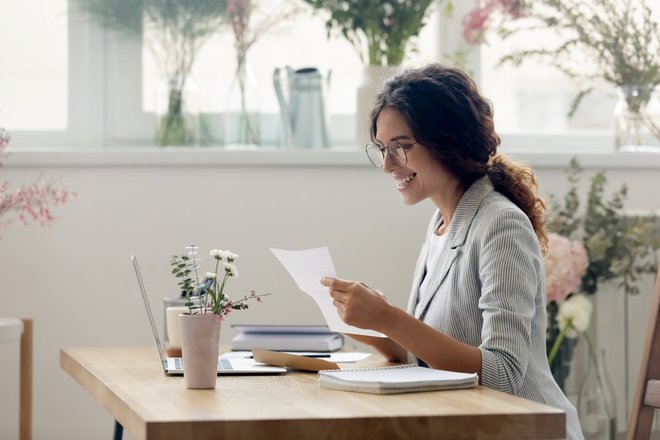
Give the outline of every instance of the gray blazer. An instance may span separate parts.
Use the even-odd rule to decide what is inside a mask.
[[[565,410],[567,415],[567,439],[583,439],[576,412],[552,377],[546,357],[546,299],[543,260],[537,237],[527,216],[510,200],[495,190],[489,178],[485,177],[475,182],[464,194],[451,221],[437,265],[433,267],[426,267],[430,238],[439,225],[441,214],[437,210],[432,219],[416,267],[408,308],[408,312],[437,330],[455,339],[480,349],[482,357],[481,383],[488,387]],[[425,277],[429,277],[426,291],[420,291],[420,286]],[[411,361],[420,363],[418,359],[411,355]]]

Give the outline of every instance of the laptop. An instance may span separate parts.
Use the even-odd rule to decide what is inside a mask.
[[[163,347],[160,340],[146,292],[139,268],[136,256],[134,254],[131,258],[140,290],[154,338],[164,372],[168,375],[183,375],[183,359],[179,357],[168,357],[164,356]],[[218,375],[241,374],[279,374],[287,372],[286,368],[262,364],[251,358],[218,358]]]

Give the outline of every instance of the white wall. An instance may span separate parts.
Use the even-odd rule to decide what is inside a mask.
[[[35,340],[34,397],[34,439],[73,439],[110,438],[113,425],[111,417],[59,367],[59,348],[77,346],[99,346],[152,345],[151,337],[129,258],[132,253],[138,254],[149,295],[162,327],[161,299],[176,293],[176,283],[169,270],[169,258],[191,242],[201,245],[203,253],[215,247],[231,249],[241,255],[238,264],[240,277],[230,283],[231,292],[238,296],[252,289],[272,293],[263,303],[231,316],[223,327],[222,340],[228,343],[231,337],[230,323],[323,323],[323,318],[312,300],[298,290],[291,279],[270,253],[268,247],[301,248],[329,245],[339,276],[361,280],[384,291],[395,304],[405,306],[417,253],[432,209],[428,202],[414,207],[404,207],[390,178],[358,160],[344,165],[320,160],[304,166],[292,164],[267,165],[258,161],[223,165],[221,159],[209,164],[109,165],[100,160],[95,163],[47,165],[46,161],[26,161],[17,153],[3,169],[2,178],[14,183],[33,181],[43,169],[45,176],[61,177],[66,187],[78,191],[79,198],[54,211],[61,218],[49,228],[27,227],[15,224],[0,231],[0,316],[33,317]],[[657,168],[614,168],[608,171],[612,189],[624,181],[630,186],[629,209],[660,208]],[[544,192],[562,192],[567,188],[561,167],[536,165]],[[12,408],[17,372],[2,369],[0,376],[0,408]],[[14,438],[15,412],[0,413],[0,438]],[[11,350],[3,347],[2,357],[13,355]]]

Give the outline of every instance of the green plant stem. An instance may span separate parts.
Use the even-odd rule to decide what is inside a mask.
[[[555,341],[548,356],[548,363],[550,366],[553,362],[559,350],[559,348],[565,337],[566,333],[568,329],[573,327],[570,319],[565,327],[561,328],[560,332]]]

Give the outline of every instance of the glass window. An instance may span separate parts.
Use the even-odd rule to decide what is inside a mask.
[[[0,3],[0,29],[2,33],[0,40],[0,125],[14,131],[42,131],[65,130],[68,124],[68,33],[67,0],[33,0],[25,2],[5,0]]]
[[[326,102],[329,116],[354,116],[356,105],[356,90],[361,80],[362,64],[353,47],[342,37],[335,35],[328,40],[323,15],[305,7],[305,10],[263,33],[248,51],[248,65],[254,77],[260,96],[259,107],[262,117],[271,115],[275,118],[280,111],[273,85],[273,72],[276,67],[290,66],[294,68],[316,67],[326,74],[331,71]],[[233,43],[233,33],[228,29],[210,39],[200,52],[193,67],[191,77],[197,89],[200,110],[204,113],[222,113],[236,67],[236,55]],[[438,51],[438,11],[432,11],[417,41],[416,50],[410,51],[406,64],[415,65],[436,60]],[[154,112],[160,78],[157,64],[147,49],[143,47],[142,58],[142,111]],[[350,139],[354,135],[351,127],[331,121],[332,131],[346,130],[346,133],[334,133],[334,139]],[[280,0],[267,0],[258,3],[264,12],[275,10]],[[259,24],[260,15],[255,15],[252,22]],[[277,142],[274,138],[263,140],[268,143]]]
[[[502,133],[533,133],[537,134],[577,132],[587,133],[596,131],[612,132],[614,125],[613,111],[617,97],[617,90],[610,84],[596,84],[594,91],[583,100],[572,117],[567,117],[571,104],[580,89],[573,80],[549,65],[533,60],[526,60],[519,66],[515,67],[508,64],[497,66],[501,57],[516,50],[557,47],[561,42],[554,33],[546,29],[539,29],[532,32],[522,32],[502,41],[494,30],[488,33],[488,43],[480,45],[480,81],[482,92],[494,103],[496,128]],[[656,21],[660,13],[660,3],[651,1],[646,3],[654,10]],[[588,60],[581,60],[575,63],[589,69]]]

